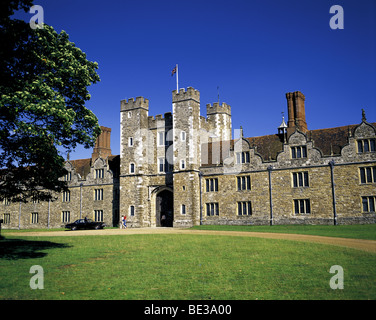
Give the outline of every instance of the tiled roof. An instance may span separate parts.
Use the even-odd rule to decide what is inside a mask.
[[[90,170],[92,163],[92,159],[90,158],[86,158],[88,159],[84,159],[70,160],[69,161],[73,166],[75,169],[76,173],[80,174],[81,178],[85,179]],[[115,176],[118,175],[120,163],[120,156],[118,155],[113,155],[108,157],[108,161],[110,169],[111,169]]]
[[[354,136],[354,130],[359,125],[348,125],[339,127],[313,130],[309,130],[306,134],[308,141],[313,141],[313,146],[322,152],[323,156],[338,155],[343,147],[348,144],[349,132]],[[261,155],[264,161],[276,160],[277,154],[283,150],[283,135],[273,134],[275,135],[269,135],[246,138],[245,139],[249,141],[251,148],[255,148],[256,152]],[[230,148],[233,149],[234,141],[232,139],[229,143],[215,142],[202,146],[202,159],[204,159],[202,166],[210,166],[222,163],[222,156],[228,154]],[[370,123],[375,127],[376,123]],[[222,152],[223,148],[228,149]],[[217,150],[213,154],[212,150]],[[221,159],[219,161],[219,154]]]
[[[86,159],[70,160],[69,161],[73,166],[76,172],[77,173],[84,179],[90,171],[91,163],[91,158]]]

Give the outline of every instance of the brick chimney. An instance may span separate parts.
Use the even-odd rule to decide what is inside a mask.
[[[93,163],[98,157],[100,157],[104,159],[113,154],[111,152],[110,142],[111,128],[109,128],[101,126],[102,127],[100,127],[102,131],[100,135],[98,137],[95,144],[94,149],[93,147],[92,159]]]
[[[288,106],[288,122],[287,127],[288,125],[287,131],[288,137],[297,129],[305,134],[308,130],[305,115],[305,96],[299,91],[295,91],[297,92],[292,92],[286,93],[286,97]]]

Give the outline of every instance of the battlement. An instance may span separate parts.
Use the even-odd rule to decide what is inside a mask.
[[[155,117],[153,116],[149,116],[148,119],[148,128],[150,129],[157,128],[163,126],[163,127],[168,126],[172,126],[172,113],[170,112],[168,112],[164,114],[164,118],[161,114],[156,115]]]
[[[199,103],[200,101],[200,92],[191,87],[188,87],[186,92],[184,88],[181,88],[178,93],[175,89],[172,93],[172,99],[173,103],[176,102],[188,100],[194,100]]]
[[[214,114],[225,113],[223,114],[231,115],[231,106],[223,102],[221,105],[217,102],[216,102],[212,104],[214,105],[208,104],[206,106],[207,110],[207,114],[208,116]]]
[[[133,99],[135,98],[129,98],[128,101],[126,99],[122,100],[121,101],[121,111],[136,109],[141,108],[147,110],[149,109],[149,100],[144,98],[145,97],[136,97],[136,100]]]

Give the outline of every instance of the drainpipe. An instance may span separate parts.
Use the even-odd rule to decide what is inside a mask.
[[[48,200],[48,230],[50,227],[50,200]]]
[[[80,183],[80,219],[82,219],[82,189],[83,183]]]
[[[331,177],[332,193],[333,209],[334,225],[337,225],[337,219],[336,204],[335,191],[334,174],[334,167],[335,163],[334,160],[331,160],[329,163],[330,168],[331,172]]]
[[[202,213],[202,174],[203,173],[199,172],[199,181],[200,197],[200,225],[202,225],[202,218],[203,220]]]
[[[271,177],[271,173],[273,169],[273,168],[271,165],[267,167],[268,172],[269,184],[269,189],[270,207],[270,226],[274,225],[273,224],[273,211],[272,194],[272,190]]]
[[[19,217],[18,230],[22,229],[21,228],[21,200],[19,203]]]

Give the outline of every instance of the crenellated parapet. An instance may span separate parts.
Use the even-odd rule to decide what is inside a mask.
[[[129,98],[128,101],[126,99],[122,100],[121,101],[121,111],[136,109],[140,108],[148,111],[149,109],[149,100],[144,98],[145,97],[136,97],[136,99],[132,98]]]
[[[208,116],[214,114],[224,114],[231,115],[231,106],[223,102],[224,103],[220,104],[217,102],[216,102],[212,104],[214,105],[208,104],[206,106],[207,114]]]
[[[168,112],[164,114],[164,118],[161,114],[156,115],[155,117],[153,116],[149,116],[148,119],[148,128],[151,129],[162,127],[172,127],[172,113],[170,112]]]
[[[172,102],[179,102],[189,100],[194,100],[199,103],[200,101],[200,92],[191,87],[188,87],[186,92],[184,88],[181,88],[178,93],[175,89],[172,93]]]

